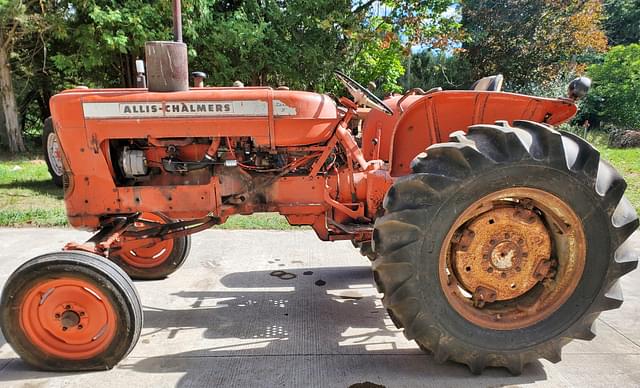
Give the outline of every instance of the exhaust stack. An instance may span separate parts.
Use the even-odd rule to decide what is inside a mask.
[[[173,23],[174,41],[153,41],[145,43],[145,54],[147,70],[147,74],[148,90],[152,92],[170,92],[185,91],[189,89],[188,59],[187,54],[187,46],[182,41],[182,29],[181,0],[173,0]]]
[[[173,12],[173,22],[174,42],[182,42],[182,23],[181,4],[181,0],[173,0],[172,6]]]

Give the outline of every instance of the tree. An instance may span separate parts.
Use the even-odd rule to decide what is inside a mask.
[[[606,0],[604,4],[607,16],[604,23],[605,29],[611,45],[624,45],[634,43],[640,43],[640,0]]]
[[[9,148],[12,153],[21,152],[26,150],[22,136],[21,129],[18,117],[18,107],[14,91],[10,59],[14,42],[20,31],[19,29],[25,22],[27,15],[26,13],[27,7],[22,1],[0,0],[0,103],[4,117],[4,122]]]
[[[59,28],[53,36],[50,43],[52,47],[52,61],[56,72],[62,75],[61,80],[63,87],[71,87],[81,84],[94,87],[135,87],[135,60],[144,57],[144,43],[149,40],[171,40],[171,1],[150,2],[143,0],[73,0],[58,2],[58,8],[61,12]]]
[[[41,111],[49,115],[48,100],[51,90],[47,96],[38,95],[38,89],[34,89],[34,80],[40,80],[43,84],[49,85],[48,77],[42,77],[46,72],[47,49],[48,45],[47,41],[50,33],[55,30],[57,25],[55,12],[49,12],[61,4],[61,0],[0,0],[0,102],[4,111],[4,125],[8,144],[11,152],[23,152],[26,148],[22,133],[27,111],[32,100],[37,100]]]
[[[454,0],[386,0],[382,2],[369,0],[183,0],[184,39],[189,48],[190,69],[209,72],[208,85],[229,85],[238,78],[248,85],[288,86],[298,89],[320,91],[343,91],[331,73],[336,69],[344,69],[362,82],[376,81],[382,91],[400,90],[397,78],[403,73],[402,62],[414,44],[424,44],[428,47],[443,47],[460,26],[445,13]],[[135,79],[135,60],[143,58],[145,40],[172,40],[171,1],[123,0],[0,0],[3,37],[13,29],[10,49],[4,51],[12,68],[3,73],[12,77],[14,109],[13,134],[21,123],[32,127],[49,115],[48,99],[59,90],[80,85],[95,87],[132,87]],[[31,128],[23,128],[23,133],[34,133]],[[9,95],[8,88],[3,86],[3,95]]]
[[[210,71],[213,84],[230,84],[235,78],[252,85],[287,85],[294,88],[321,91],[332,90],[336,85],[331,71],[338,68],[345,70],[361,81],[376,81],[384,91],[399,90],[397,79],[403,73],[402,60],[409,52],[408,47],[416,43],[435,44],[443,41],[457,30],[458,25],[443,14],[452,0],[357,2],[346,0],[292,0],[285,2],[248,0],[218,4],[205,2],[193,8],[185,7],[186,22],[185,38],[190,46],[194,64],[200,69]],[[377,11],[382,3],[383,11]]]
[[[622,127],[640,129],[640,44],[631,44],[626,46],[615,46],[605,55],[603,63],[591,65],[588,69],[588,75],[592,77],[594,86],[589,99],[592,103],[592,107],[602,119],[602,120]]]
[[[520,88],[532,82],[542,82],[554,80],[564,73],[581,70],[581,58],[592,53],[604,52],[607,47],[606,37],[600,25],[603,14],[602,3],[598,0],[462,0],[463,27],[469,37],[464,45],[474,78],[497,73],[504,74],[508,84],[515,88]]]
[[[409,70],[401,80],[406,89],[419,87],[426,91],[427,90],[436,87],[441,87],[444,89],[463,89],[469,87],[474,80],[470,76],[470,69],[466,58],[456,53],[449,53],[442,51],[425,50],[411,56],[404,64]]]

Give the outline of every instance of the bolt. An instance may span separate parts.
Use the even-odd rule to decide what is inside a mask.
[[[70,305],[66,305],[63,307],[67,310],[71,309],[71,306]]]
[[[81,316],[85,316],[85,312],[79,312],[80,317]]]
[[[63,327],[62,328],[63,331],[67,331],[69,329],[65,326]]]
[[[487,272],[490,273],[494,272],[493,271],[493,269],[494,268],[491,267],[487,268]]]
[[[62,316],[58,313],[56,313],[55,316],[56,319],[58,319]]]
[[[506,278],[507,276],[508,275],[504,272],[502,272],[501,275],[502,278]]]
[[[79,325],[77,326],[78,330],[82,330],[83,329],[83,325]]]

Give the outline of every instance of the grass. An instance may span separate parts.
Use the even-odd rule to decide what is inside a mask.
[[[0,162],[0,226],[63,226],[67,224],[63,200],[62,190],[53,184],[45,162],[41,160],[28,158],[11,159],[3,158]]]
[[[588,140],[600,150],[602,158],[610,162],[625,179],[628,185],[625,195],[635,207],[636,211],[640,214],[640,148],[624,149],[615,149],[607,147],[607,135],[599,134],[588,136]]]
[[[62,191],[53,184],[45,162],[32,155],[15,158],[0,155],[0,226],[9,227],[42,226],[67,226]],[[590,136],[589,140],[599,148],[603,158],[611,162],[625,178],[628,184],[626,195],[640,214],[640,149],[611,149],[606,147],[606,138],[602,136]],[[287,230],[300,228],[290,226],[284,217],[274,213],[263,213],[246,216],[233,216],[223,225],[216,227],[222,229],[258,229]]]

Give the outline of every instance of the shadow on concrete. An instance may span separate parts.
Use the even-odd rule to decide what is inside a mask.
[[[211,291],[203,290],[181,291],[173,295],[189,300],[190,308],[177,310],[146,306],[145,311],[145,331],[141,339],[142,344],[158,341],[169,343],[191,337],[196,330],[204,339],[202,348],[173,353],[168,345],[167,353],[135,362],[130,358],[119,367],[147,373],[183,373],[178,386],[250,385],[260,380],[262,386],[276,386],[314,383],[345,386],[366,381],[393,386],[402,381],[412,386],[421,383],[452,385],[464,385],[470,380],[486,385],[516,385],[546,380],[547,376],[540,362],[528,365],[521,376],[513,377],[503,368],[488,368],[482,376],[473,376],[465,366],[450,362],[440,365],[410,342],[393,325],[386,313],[373,286],[370,267],[347,267],[296,269],[277,268],[295,277],[286,280],[275,276],[272,271],[258,271],[228,274],[219,280],[226,289]],[[342,375],[338,380],[332,379],[337,370]],[[230,373],[238,368],[243,370],[239,373]]]
[[[488,368],[481,377],[472,375],[465,366],[450,362],[438,365],[431,355],[422,352],[392,325],[373,286],[369,266],[298,269],[276,268],[296,277],[288,279],[273,276],[272,271],[257,271],[228,274],[220,279],[219,290],[186,290],[171,294],[187,301],[188,308],[171,309],[160,306],[145,306],[144,330],[137,347],[155,345],[159,355],[144,357],[146,350],[139,352],[144,358],[133,355],[120,363],[112,373],[131,370],[144,373],[181,375],[177,383],[179,387],[232,386],[318,386],[347,387],[353,384],[368,382],[390,387],[401,386],[466,386],[470,383],[485,386],[520,385],[548,379],[540,361],[528,365],[521,376],[513,377],[503,368]],[[86,373],[55,373],[33,370],[20,359],[0,359],[0,371],[11,365],[10,375],[0,374],[0,382],[31,379],[38,380],[64,376],[80,376]],[[96,380],[101,378],[101,372],[95,372]]]

